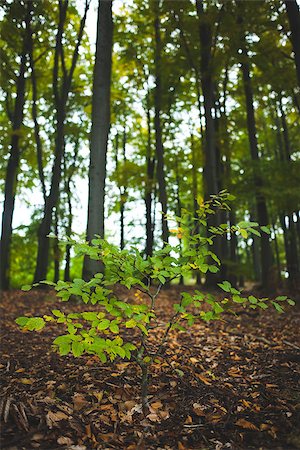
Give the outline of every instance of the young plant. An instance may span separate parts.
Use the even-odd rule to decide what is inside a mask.
[[[198,320],[210,321],[219,319],[224,311],[231,311],[235,303],[245,307],[267,309],[270,304],[279,312],[283,311],[282,301],[294,305],[293,301],[284,296],[277,297],[274,302],[266,298],[245,297],[227,281],[217,284],[226,294],[220,301],[210,293],[203,293],[197,290],[193,293],[182,292],[180,302],[173,305],[173,313],[167,323],[161,324],[157,317],[157,298],[162,287],[175,279],[191,275],[195,271],[217,273],[221,263],[217,255],[210,250],[216,236],[232,233],[238,233],[245,238],[250,234],[260,235],[260,230],[269,233],[268,227],[259,227],[255,222],[241,222],[232,228],[226,224],[215,227],[210,227],[206,237],[194,230],[207,227],[207,219],[219,209],[229,209],[228,202],[232,197],[224,190],[220,194],[201,204],[195,218],[187,211],[180,217],[173,218],[176,223],[180,223],[180,227],[172,231],[185,245],[167,245],[152,256],[144,259],[138,249],[122,250],[104,240],[97,237],[89,244],[67,240],[67,244],[73,244],[77,255],[87,255],[91,258],[102,261],[105,268],[105,275],[97,274],[90,280],[75,279],[71,282],[59,281],[55,283],[46,281],[42,283],[53,286],[60,300],[66,302],[73,296],[80,297],[85,304],[97,305],[97,311],[65,314],[59,310],[52,310],[52,314],[41,317],[19,317],[16,321],[24,330],[41,330],[49,321],[64,325],[65,332],[53,341],[62,356],[71,353],[76,357],[86,354],[97,355],[102,363],[119,357],[134,361],[141,368],[141,400],[144,413],[148,411],[148,375],[151,364],[164,354],[170,331],[175,329],[184,330],[192,326]],[[134,288],[148,299],[141,303],[126,301],[118,298],[111,287],[118,283],[129,289]],[[154,350],[149,344],[150,333],[162,327],[164,331]],[[124,329],[135,330],[132,341],[124,340]],[[29,290],[32,286],[24,286],[22,290]]]

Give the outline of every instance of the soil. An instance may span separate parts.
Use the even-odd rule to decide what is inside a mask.
[[[197,324],[186,332],[180,331],[172,332],[163,358],[151,367],[149,394],[150,408],[146,418],[141,411],[140,388],[141,373],[136,363],[120,359],[103,364],[96,357],[88,355],[77,358],[57,354],[51,346],[54,338],[63,333],[62,326],[52,323],[40,332],[21,331],[15,322],[16,316],[49,314],[55,308],[68,312],[97,310],[97,306],[79,304],[75,301],[59,303],[52,292],[14,292],[3,294],[1,309],[1,351],[0,369],[2,385],[0,400],[1,435],[1,450],[61,449],[78,450],[101,449],[176,449],[180,450],[191,449],[275,449],[279,450],[300,449],[300,342],[298,332],[300,328],[300,312],[298,307],[288,308],[284,314],[278,314],[274,311],[237,311],[236,315],[225,314],[224,320]],[[180,287],[173,287],[163,291],[158,300],[158,317],[163,323],[173,313],[172,305],[180,298]],[[135,299],[134,291],[128,292],[121,289],[118,294],[125,300]],[[151,341],[153,346],[158,342],[161,331],[152,331]],[[128,329],[126,338],[135,339]]]

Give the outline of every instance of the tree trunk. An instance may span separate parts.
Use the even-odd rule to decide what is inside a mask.
[[[165,173],[164,155],[164,151],[162,137],[161,114],[162,95],[161,76],[162,69],[161,64],[161,50],[160,19],[159,15],[160,11],[160,0],[153,0],[154,12],[155,47],[155,83],[154,96],[155,116],[154,120],[155,136],[155,141],[157,164],[156,172],[159,190],[159,200],[161,204],[162,212],[162,237],[163,245],[168,244],[169,234],[168,223],[166,217],[168,213]]]
[[[292,44],[293,49],[296,68],[296,72],[299,86],[300,88],[300,13],[298,4],[296,0],[285,0],[285,2],[291,33],[290,39]]]
[[[107,149],[110,124],[110,95],[113,37],[112,0],[99,0],[97,30],[96,53],[95,60],[93,86],[92,111],[92,122],[90,146],[89,189],[87,231],[87,240],[90,242],[96,234],[104,238],[104,210],[106,167]],[[104,268],[102,262],[85,257],[84,261],[83,270],[83,278],[88,280],[98,272],[103,272]]]
[[[10,281],[10,249],[12,234],[12,224],[15,202],[20,155],[20,131],[23,121],[24,112],[26,77],[25,79],[26,66],[26,59],[28,43],[28,38],[25,38],[23,49],[20,58],[20,65],[19,74],[16,81],[16,95],[12,120],[12,134],[10,146],[10,154],[6,170],[6,174],[4,192],[4,201],[2,217],[2,224],[0,248],[0,290],[5,290],[9,289]],[[25,25],[29,26],[30,16],[29,7]]]
[[[243,78],[243,82],[246,101],[247,125],[250,153],[252,161],[256,164],[253,175],[255,186],[255,193],[257,216],[258,221],[261,226],[268,225],[269,221],[267,207],[265,198],[261,191],[262,191],[263,182],[262,177],[259,172],[259,158],[256,125],[253,102],[253,93],[250,72],[250,65],[246,45],[245,36],[242,30],[241,35],[241,59],[240,59]],[[272,262],[272,258],[271,247],[268,235],[263,232],[261,239],[261,281],[263,286],[267,288],[268,286],[269,273]],[[239,24],[243,21],[239,18]]]
[[[153,201],[152,197],[153,193],[153,183],[154,177],[155,159],[152,155],[151,134],[151,126],[150,107],[149,90],[147,96],[146,112],[147,118],[147,137],[146,160],[146,169],[145,192],[145,197],[144,197],[146,213],[146,241],[145,252],[146,256],[152,256],[153,252],[154,236],[154,224],[152,221],[152,209]]]
[[[202,0],[196,0],[196,7],[199,20],[199,36],[201,47],[200,63],[201,73],[201,83],[204,102],[205,128],[204,163],[203,177],[204,183],[204,195],[206,200],[210,198],[208,196],[217,194],[219,189],[218,183],[217,166],[216,136],[215,121],[213,116],[214,102],[214,86],[212,62],[212,26],[204,9]],[[217,226],[220,222],[218,213],[207,218],[208,228],[211,226]],[[218,280],[213,274],[207,272],[206,279],[206,286],[215,285]],[[214,253],[220,256],[220,238],[218,237],[214,242],[211,249]]]
[[[38,98],[37,93],[37,84],[35,68],[34,57],[34,49],[32,33],[31,27],[29,25],[28,29],[29,41],[29,60],[31,71],[32,98],[32,117],[34,124],[34,132],[36,144],[38,171],[41,184],[44,202],[46,202],[46,192],[44,172],[43,165],[43,150],[42,143],[40,135],[40,129],[38,120],[37,103]]]
[[[56,206],[55,211],[54,233],[56,237],[54,239],[53,245],[54,265],[54,276],[53,280],[56,284],[58,282],[60,275],[59,271],[60,269],[60,252],[58,236],[59,231],[58,228],[58,219],[59,221],[58,214],[58,206]]]
[[[50,243],[48,238],[51,228],[53,211],[56,206],[59,196],[59,189],[61,178],[61,167],[65,150],[65,123],[68,99],[79,54],[79,49],[82,39],[90,1],[86,0],[84,14],[81,20],[76,42],[72,57],[71,66],[68,73],[66,69],[63,52],[63,36],[68,4],[68,0],[59,2],[59,18],[54,59],[53,76],[53,89],[56,113],[56,128],[55,153],[50,190],[44,206],[44,215],[38,231],[38,250],[34,280],[35,283],[45,279],[47,275]],[[59,86],[59,66],[60,60],[62,67],[62,82]]]

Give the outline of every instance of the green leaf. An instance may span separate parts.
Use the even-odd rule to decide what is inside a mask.
[[[112,333],[117,333],[115,334],[119,333],[119,326],[115,323],[111,323],[109,327],[109,328]]]
[[[37,317],[32,317],[34,318],[30,318],[26,324],[26,328],[31,331],[35,330],[36,331],[40,330],[45,326],[45,322],[43,318]]]
[[[88,321],[92,321],[97,320],[97,312],[85,312],[81,314],[83,319],[87,320]]]
[[[22,327],[26,326],[27,323],[29,319],[28,317],[18,317],[15,321],[18,325]]]
[[[257,304],[258,302],[257,298],[251,295],[251,296],[248,297],[249,302],[252,304]]]
[[[287,296],[277,296],[275,300],[278,301],[283,301],[287,299]]]
[[[261,237],[261,233],[255,229],[251,228],[248,228],[248,232],[249,232],[259,237]]]
[[[229,281],[225,281],[221,283],[218,283],[218,285],[223,291],[224,289],[224,291],[229,293],[231,290],[231,283],[227,282]]]
[[[135,320],[133,319],[131,319],[125,323],[126,328],[134,328],[136,325],[137,324]]]
[[[283,313],[284,311],[282,307],[276,302],[272,301],[272,303],[275,308],[279,313]]]
[[[233,295],[232,300],[236,303],[245,303],[245,301],[248,300],[242,297],[239,296],[241,295]]]
[[[64,312],[63,314],[60,310],[54,309],[53,311],[52,309],[52,314],[57,317],[59,318],[64,317]]]
[[[103,330],[107,329],[110,325],[110,321],[107,319],[102,320],[97,326],[98,330]]]
[[[84,352],[84,347],[82,342],[73,341],[72,344],[72,352],[75,357],[77,357],[81,356]]]
[[[294,301],[291,299],[287,299],[287,303],[292,306],[294,306],[296,304],[295,301]]]
[[[248,235],[247,231],[244,229],[240,229],[239,231],[242,237],[246,239],[247,239]]]
[[[32,286],[30,285],[25,285],[21,287],[21,290],[26,291],[27,291],[31,290]]]
[[[269,234],[271,233],[270,229],[266,226],[261,226],[260,229],[266,233]]]

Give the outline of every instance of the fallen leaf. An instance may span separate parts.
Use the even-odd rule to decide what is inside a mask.
[[[79,411],[83,408],[88,405],[88,403],[84,396],[82,394],[76,393],[73,396],[73,401],[74,411]]]
[[[193,405],[193,409],[196,415],[200,417],[203,416],[201,417],[205,416],[205,413],[204,413],[202,405],[198,403],[194,403]]]
[[[163,406],[163,404],[159,401],[153,403],[151,403],[150,406],[153,410],[161,409]]]
[[[259,429],[252,423],[244,419],[240,419],[234,423],[236,424],[236,425],[244,429],[247,429],[259,431]]]
[[[193,422],[192,418],[189,414],[189,417],[188,415],[184,423],[187,424],[192,424]]]
[[[19,380],[17,380],[21,383],[25,385],[30,385],[34,383],[35,381],[34,379],[30,378],[22,378]]]
[[[147,418],[152,422],[161,422],[161,418],[157,415],[159,414],[153,413],[151,413],[147,415]]]
[[[211,385],[212,384],[210,380],[203,376],[204,375],[198,374],[196,372],[195,376],[205,384],[207,385]]]
[[[105,391],[102,391],[98,392],[93,392],[93,394],[96,398],[98,401],[99,402],[101,402],[103,398],[104,392]]]
[[[59,421],[67,419],[68,417],[66,414],[60,411],[54,412],[49,410],[46,416],[46,422],[49,428],[52,429]]]
[[[65,445],[69,446],[73,444],[73,442],[71,438],[63,436],[62,436],[57,439],[57,443],[60,445]]]

